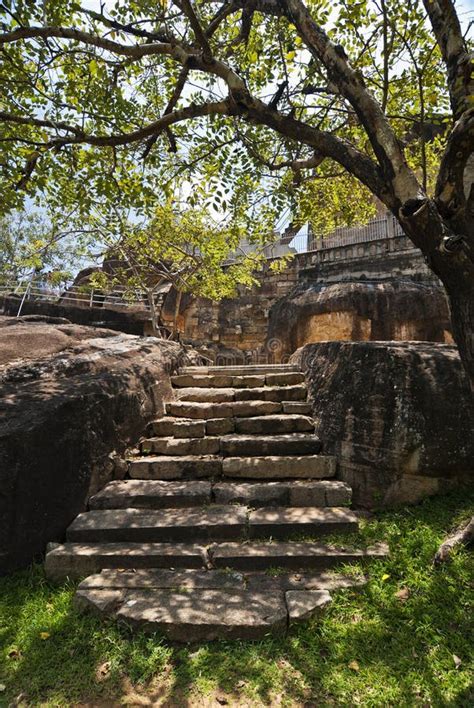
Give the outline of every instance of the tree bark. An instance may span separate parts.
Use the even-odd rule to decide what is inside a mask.
[[[427,198],[419,199],[415,198],[404,203],[397,216],[407,236],[423,253],[429,267],[441,281],[446,290],[450,307],[453,336],[458,347],[461,359],[474,391],[474,263],[469,226],[464,219],[460,220],[456,217],[451,221],[442,217],[435,202]],[[461,232],[460,225],[464,228]]]

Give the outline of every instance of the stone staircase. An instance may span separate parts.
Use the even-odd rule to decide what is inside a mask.
[[[79,515],[67,529],[67,541],[48,552],[44,568],[49,579],[82,578],[75,597],[79,607],[119,618],[131,626],[162,632],[172,640],[185,641],[225,638],[253,639],[284,633],[290,624],[311,616],[330,601],[329,590],[360,584],[364,579],[331,571],[337,565],[385,556],[387,549],[384,545],[362,550],[321,543],[321,536],[358,531],[358,516],[350,510],[351,488],[336,478],[336,459],[321,453],[321,443],[316,435],[303,374],[294,365],[241,367],[188,367],[172,378],[176,399],[167,403],[165,416],[149,424],[148,438],[141,442],[140,455],[129,460],[127,480],[111,482],[90,500],[90,510]]]

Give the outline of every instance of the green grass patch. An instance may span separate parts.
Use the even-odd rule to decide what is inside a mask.
[[[474,511],[474,493],[461,492],[423,502],[420,506],[384,513],[363,524],[361,532],[363,545],[386,539],[391,549],[390,558],[354,568],[368,574],[369,584],[362,589],[342,590],[334,594],[334,601],[320,621],[315,619],[293,629],[285,639],[270,639],[255,643],[224,642],[186,647],[169,645],[161,636],[131,635],[113,623],[77,613],[72,605],[74,585],[52,586],[45,580],[40,565],[0,580],[0,706],[8,705],[23,693],[25,704],[53,706],[86,702],[100,705],[102,701],[137,704],[137,694],[143,694],[155,705],[199,705],[217,698],[230,704],[257,705],[470,706],[474,705],[473,627],[474,564],[471,552],[459,549],[450,563],[439,569],[432,569],[432,558],[444,535]]]

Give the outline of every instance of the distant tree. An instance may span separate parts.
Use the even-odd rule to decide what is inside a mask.
[[[44,215],[37,212],[17,211],[0,217],[0,284],[18,284],[22,281],[34,277],[39,280],[47,274],[49,284],[53,286],[63,284],[71,279],[74,272],[88,251],[84,238],[84,230],[69,230],[59,222],[52,222]]]
[[[130,222],[115,224],[112,232],[108,234],[104,227],[100,229],[103,244],[111,261],[111,267],[94,274],[91,279],[93,286],[109,291],[119,286],[132,296],[137,292],[146,293],[156,334],[162,334],[164,329],[160,326],[159,313],[155,308],[156,294],[166,284],[173,286],[176,292],[174,316],[170,334],[176,337],[178,329],[178,317],[183,292],[217,301],[236,294],[238,285],[250,286],[257,282],[255,274],[264,261],[261,249],[256,248],[247,254],[239,246],[245,234],[235,223],[227,227],[220,226],[211,220],[205,211],[197,209],[178,209],[169,203],[155,208],[153,216],[145,225]]]
[[[298,193],[314,196],[313,214],[332,209],[334,191],[316,189],[321,179],[345,173],[353,188],[344,190],[353,207],[346,214],[367,216],[375,197],[396,216],[404,230],[445,285],[449,297],[454,335],[467,372],[474,382],[474,190],[472,186],[474,126],[472,45],[464,34],[453,0],[123,0],[97,5],[97,12],[79,0],[3,0],[0,39],[0,159],[4,210],[21,205],[24,194],[39,194],[56,208],[78,203],[85,215],[95,206],[119,202],[144,213],[152,209],[160,192],[172,193],[182,181],[192,184],[191,200],[196,187],[206,186],[212,206],[233,218],[238,214],[260,219],[259,205],[268,194],[276,210],[289,202],[298,203]],[[436,122],[444,129],[433,149],[427,126]]]

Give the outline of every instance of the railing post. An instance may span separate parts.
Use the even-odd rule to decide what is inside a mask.
[[[92,288],[90,295],[90,298],[89,305],[91,309],[93,306],[93,297],[94,291]]]
[[[32,280],[30,280],[25,290],[25,292],[21,301],[16,317],[20,317],[21,313],[25,300],[27,297],[29,293],[31,286]]]

